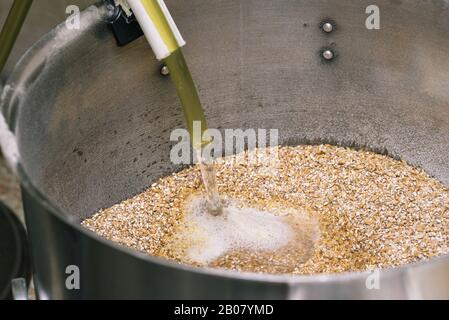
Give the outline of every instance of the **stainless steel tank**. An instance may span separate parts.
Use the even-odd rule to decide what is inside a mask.
[[[2,110],[12,132],[2,134],[3,145],[8,144],[7,155],[22,179],[25,210],[34,263],[35,283],[40,299],[116,298],[449,298],[449,256],[407,266],[380,271],[379,290],[369,290],[365,284],[370,273],[306,276],[276,276],[245,274],[188,267],[138,253],[105,240],[79,226],[80,221],[100,209],[114,204],[143,190],[155,180],[178,169],[169,161],[170,131],[183,125],[182,113],[171,80],[160,75],[160,66],[143,37],[125,47],[117,47],[110,31],[102,18],[104,10],[92,6],[83,13],[80,30],[68,30],[63,24],[42,38],[18,64],[3,92]],[[367,147],[373,150],[386,152],[421,167],[445,184],[449,186],[449,2],[445,0],[424,1],[378,0],[376,4],[380,10],[380,30],[366,29],[367,1],[287,0],[278,1],[262,0],[195,0],[183,1],[167,0],[167,4],[188,43],[185,52],[198,86],[212,128],[279,128],[281,143],[288,144],[323,142]],[[79,291],[66,288],[67,266],[79,266],[81,283]],[[328,20],[335,24],[331,33],[322,32],[319,25]],[[330,49],[334,55],[332,60],[323,60],[322,51]]]

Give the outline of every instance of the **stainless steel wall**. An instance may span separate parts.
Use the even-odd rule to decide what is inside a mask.
[[[82,9],[96,1],[94,0],[35,0],[19,37],[4,71],[1,76],[0,79],[3,83],[11,71],[17,61],[33,43],[59,23],[65,19],[66,15],[65,11],[68,5],[78,5]],[[14,0],[0,0],[0,25],[3,26],[7,15]]]

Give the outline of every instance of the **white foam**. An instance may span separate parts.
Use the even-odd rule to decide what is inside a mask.
[[[199,197],[193,199],[189,207],[189,212],[186,218],[191,225],[189,229],[188,240],[191,244],[187,252],[188,258],[195,262],[202,264],[207,264],[211,262],[230,251],[241,249],[245,249],[253,251],[274,251],[287,245],[294,238],[294,232],[288,223],[284,221],[281,217],[265,211],[258,210],[254,208],[247,207],[239,208],[236,203],[229,203],[225,210],[223,215],[217,217],[213,216],[207,212],[206,207],[205,199]]]

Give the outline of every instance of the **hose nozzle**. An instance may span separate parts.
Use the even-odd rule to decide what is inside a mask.
[[[127,0],[129,7],[132,11],[140,25],[158,60],[162,60],[168,57],[179,48],[184,46],[185,42],[180,33],[163,0]]]

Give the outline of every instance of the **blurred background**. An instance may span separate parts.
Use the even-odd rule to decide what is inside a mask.
[[[20,58],[27,50],[31,46],[41,37],[55,26],[63,21],[67,17],[66,10],[67,6],[72,5],[78,5],[81,10],[95,1],[93,0],[35,0],[31,8],[28,16],[9,59],[0,77],[0,84],[4,84],[15,65]],[[0,200],[16,213],[23,222],[23,216],[19,184],[15,176],[12,175],[6,166],[0,151]],[[13,0],[0,0],[0,27],[4,24]]]

